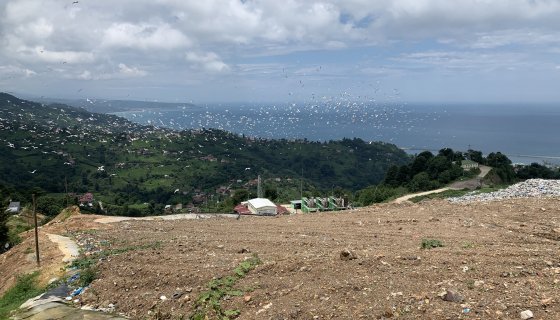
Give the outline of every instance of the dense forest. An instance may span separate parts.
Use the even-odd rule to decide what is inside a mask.
[[[507,185],[522,180],[534,178],[551,179],[560,179],[560,169],[554,169],[535,163],[525,166],[513,166],[511,160],[505,155],[500,152],[491,152],[485,157],[481,151],[471,150],[465,152],[455,151],[449,148],[443,148],[435,155],[428,150],[415,155],[409,163],[401,165],[394,165],[389,168],[382,183],[358,191],[356,197],[358,204],[365,205],[382,202],[409,193],[431,190],[443,187],[456,180],[466,180],[477,176],[480,172],[479,168],[464,169],[460,166],[466,160],[475,162],[480,165],[485,165],[492,168],[482,181],[489,185]]]

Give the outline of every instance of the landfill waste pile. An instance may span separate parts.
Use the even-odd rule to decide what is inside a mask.
[[[489,193],[477,193],[477,191],[470,192],[463,196],[447,198],[447,200],[453,203],[466,203],[482,201],[493,201],[506,199],[519,198],[557,197],[560,197],[560,180],[529,179],[523,182],[518,183],[501,190]]]

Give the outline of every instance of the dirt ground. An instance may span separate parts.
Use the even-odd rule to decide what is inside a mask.
[[[118,312],[122,312],[135,319],[158,318],[176,319],[192,314],[195,301],[207,288],[210,280],[229,275],[245,259],[256,253],[262,262],[234,286],[244,293],[221,300],[222,310],[239,310],[239,319],[366,319],[393,318],[416,319],[518,319],[522,311],[530,309],[537,319],[560,319],[560,210],[560,199],[526,199],[464,205],[453,205],[441,200],[414,204],[387,204],[351,211],[276,217],[243,217],[239,220],[221,219],[167,221],[126,221],[113,224],[114,228],[76,235],[84,243],[104,243],[113,249],[128,248],[126,252],[111,256],[99,264],[100,276],[82,298],[82,303],[101,308],[113,304]],[[436,239],[443,242],[444,247],[421,249],[422,239]],[[357,258],[349,260],[341,259],[342,250],[350,250]],[[453,301],[446,301],[440,296],[448,290],[454,292]]]
[[[234,285],[240,295],[227,296],[220,301],[222,310],[239,310],[239,319],[520,319],[520,311],[531,310],[536,319],[560,319],[560,199],[518,199],[489,203],[451,204],[441,199],[418,203],[384,204],[356,210],[275,217],[251,217],[192,220],[125,221],[102,225],[94,222],[95,216],[77,215],[50,228],[73,235],[86,252],[101,249],[113,249],[114,254],[100,261],[98,278],[81,297],[80,304],[98,308],[112,307],[134,319],[180,319],[192,315],[197,298],[207,289],[211,280],[230,275],[241,262],[256,254],[262,262]],[[444,246],[431,249],[421,249],[422,239],[442,240]],[[350,250],[355,259],[340,259],[343,250]],[[449,290],[446,300],[441,297]]]

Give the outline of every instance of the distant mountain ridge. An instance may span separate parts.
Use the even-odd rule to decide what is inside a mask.
[[[31,97],[30,100],[46,104],[63,104],[84,109],[91,112],[102,113],[111,113],[144,110],[165,110],[181,108],[197,108],[196,104],[183,102],[168,102],[148,101],[126,100],[117,100],[88,98],[84,99],[67,99],[47,98],[43,97],[35,98]]]

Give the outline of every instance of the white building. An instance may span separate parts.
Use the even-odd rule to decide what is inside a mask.
[[[259,215],[276,215],[277,213],[277,206],[271,201],[265,198],[256,198],[247,201],[247,207],[252,214]]]
[[[20,202],[10,202],[8,208],[7,207],[6,212],[13,213],[20,213],[18,212],[22,209],[21,208]]]

